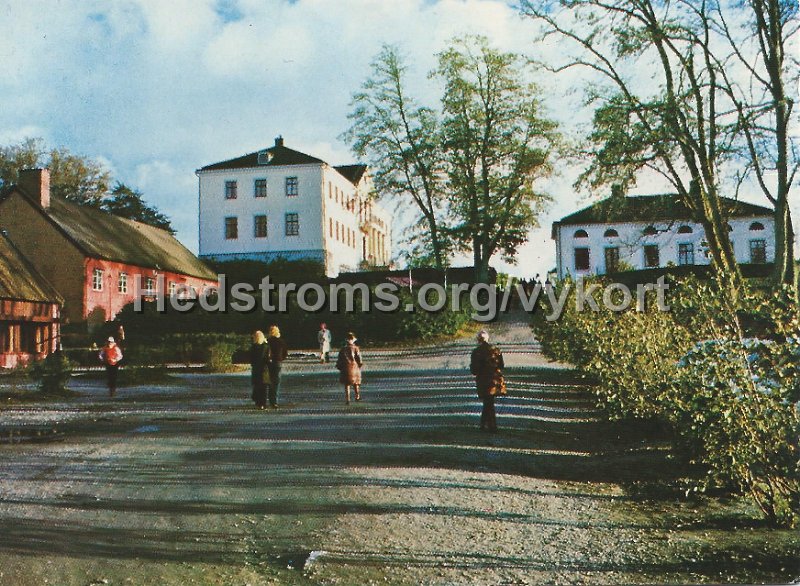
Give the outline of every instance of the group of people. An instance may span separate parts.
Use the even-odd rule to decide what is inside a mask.
[[[266,336],[260,330],[253,333],[250,355],[252,390],[252,399],[258,409],[266,409],[268,405],[277,410],[281,376],[282,364],[288,355],[288,349],[277,325],[271,325]],[[506,383],[503,375],[504,359],[501,350],[489,343],[489,333],[482,329],[477,335],[477,347],[471,352],[470,371],[475,377],[478,396],[483,404],[479,429],[491,432],[497,432],[495,397],[506,394]],[[361,401],[361,371],[363,364],[361,352],[354,333],[349,332],[336,360],[336,367],[339,372],[339,381],[344,386],[345,402],[350,405],[352,386],[355,401]],[[98,356],[106,369],[110,397],[115,397],[119,366],[123,357],[122,350],[113,337],[109,337]],[[328,362],[331,349],[332,335],[323,322],[317,335],[320,348],[320,362]]]
[[[258,408],[265,410],[268,398],[270,406],[276,410],[278,406],[278,393],[280,382],[281,364],[288,354],[285,342],[281,339],[278,327],[274,325],[269,328],[267,337],[260,331],[254,332],[250,353],[252,388],[252,398]],[[360,350],[356,343],[356,336],[351,332],[346,335],[345,343],[339,352],[335,366],[340,372],[339,380],[344,386],[346,404],[350,404],[352,386],[356,401],[361,401],[361,370],[363,363]],[[329,362],[329,355],[331,351],[332,335],[326,324],[322,322],[318,335],[320,363]]]
[[[279,393],[282,364],[289,354],[285,341],[281,338],[280,329],[275,325],[271,325],[266,337],[262,331],[255,331],[253,335],[253,343],[250,350],[250,354],[252,389],[252,398],[257,408],[266,409],[268,400],[272,409],[278,409],[278,393]]]
[[[483,404],[479,429],[491,432],[497,432],[495,401],[497,396],[506,394],[506,386],[503,374],[504,360],[501,350],[489,343],[489,333],[482,329],[477,336],[478,346],[471,352],[470,371],[475,377],[478,396]],[[280,364],[287,355],[286,346],[280,338],[280,333],[276,325],[269,329],[270,335],[265,340],[263,333],[259,331],[254,333],[251,357],[253,384],[253,399],[258,407],[265,408],[264,389],[268,387],[270,405],[277,409],[277,391],[280,380]],[[349,406],[353,387],[355,401],[361,401],[362,366],[363,362],[360,349],[356,343],[355,333],[349,332],[346,337],[344,346],[340,349],[336,362],[340,382],[344,387],[345,401]],[[321,363],[327,363],[331,352],[332,334],[325,323],[321,323],[317,338],[319,345],[319,359]]]

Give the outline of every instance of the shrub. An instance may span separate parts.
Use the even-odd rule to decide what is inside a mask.
[[[707,483],[716,485],[732,483],[736,489],[749,493],[766,517],[774,523],[791,525],[797,522],[800,514],[800,481],[798,474],[800,407],[800,345],[796,337],[783,343],[766,342],[759,340],[716,340],[700,343],[680,361],[680,377],[674,384],[676,392],[674,420],[683,433],[691,437],[700,449],[697,459],[708,467]]]
[[[797,304],[788,290],[770,296],[746,291],[734,302],[711,282],[687,278],[670,283],[669,312],[629,310],[617,313],[607,310],[576,312],[574,298],[569,300],[559,321],[548,322],[541,312],[534,315],[533,328],[545,354],[554,359],[568,361],[595,375],[601,383],[595,388],[599,404],[613,417],[655,418],[671,426],[680,448],[709,471],[707,477],[693,487],[700,492],[711,486],[746,492],[773,523],[792,525],[800,518],[799,446],[800,416],[800,324]],[[766,339],[746,339],[754,334]]]
[[[210,372],[231,372],[238,369],[232,362],[232,357],[233,353],[236,349],[236,345],[226,342],[218,342],[208,347],[208,356],[205,362],[205,369]]]
[[[30,370],[30,376],[37,384],[39,391],[48,394],[56,394],[63,393],[66,389],[73,370],[73,364],[62,352],[57,352],[47,356],[46,358],[33,364]]]

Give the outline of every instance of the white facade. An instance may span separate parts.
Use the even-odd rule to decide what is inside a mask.
[[[391,219],[380,206],[369,200],[372,188],[368,173],[363,166],[333,167],[322,161],[284,147],[280,137],[274,147],[225,162],[207,166],[199,170],[199,253],[201,257],[216,260],[260,260],[268,262],[280,257],[291,260],[310,259],[323,262],[328,276],[370,265],[385,265],[389,263],[391,252]]]
[[[553,237],[556,242],[557,254],[557,278],[606,274],[626,270],[638,270],[676,265],[709,265],[710,259],[702,225],[688,220],[675,219],[658,221],[571,223],[556,222],[553,227]],[[769,214],[756,214],[731,218],[728,222],[730,237],[738,263],[762,264],[774,262],[775,247],[774,220]]]

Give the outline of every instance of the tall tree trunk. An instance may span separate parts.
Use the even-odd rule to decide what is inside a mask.
[[[787,201],[783,199],[776,202],[774,218],[775,224],[775,253],[773,275],[773,282],[776,286],[785,285],[796,287],[796,275],[794,258],[794,234],[789,205]]]
[[[709,193],[701,189],[698,181],[692,181],[690,188],[690,197],[701,206],[701,222],[704,228],[709,251],[712,259],[712,267],[717,276],[720,283],[733,301],[737,300],[744,283],[739,265],[736,259],[729,235],[728,224],[724,219],[720,205],[720,200],[717,193]]]
[[[440,239],[440,236],[437,224],[434,219],[428,219],[429,225],[431,244],[434,258],[435,268],[441,272],[445,269],[445,265],[443,257],[442,246]]]

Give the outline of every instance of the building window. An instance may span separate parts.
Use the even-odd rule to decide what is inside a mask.
[[[298,179],[295,175],[294,177],[286,177],[285,182],[285,190],[287,196],[298,196]]]
[[[679,243],[678,248],[678,265],[682,266],[693,265],[695,264],[694,253],[694,247],[692,243]]]
[[[605,231],[604,236],[604,237],[609,238],[615,238],[619,236],[618,232],[616,229],[610,228]]]
[[[752,223],[751,224],[749,228],[750,231],[762,231],[765,229],[763,223],[756,221]]]
[[[649,244],[644,246],[644,253],[645,267],[649,268],[658,267],[660,266],[660,258],[659,249],[658,245],[653,244]]]
[[[236,180],[226,180],[225,183],[225,199],[236,199],[238,194],[238,185]]]
[[[692,234],[693,230],[690,226],[686,225],[683,225],[678,228],[677,233],[680,234]]]
[[[334,232],[333,225],[333,219],[331,218],[329,218],[329,236],[332,240],[334,234],[332,233]]]
[[[285,236],[299,236],[299,220],[298,213],[285,213]]]
[[[118,277],[118,293],[124,294],[128,292],[128,278],[127,273],[121,272]]]
[[[580,229],[576,230],[574,234],[574,238],[577,239],[588,238],[588,234],[586,230]]]
[[[103,278],[104,272],[99,269],[94,269],[92,276],[92,289],[95,291],[103,291]]]
[[[590,266],[590,255],[589,248],[583,247],[579,248],[574,248],[574,254],[575,270],[580,271],[585,271],[589,270]]]
[[[155,279],[151,277],[147,277],[145,281],[145,290],[144,292],[146,296],[151,296],[155,294]]]
[[[238,217],[225,217],[225,239],[238,239]]]
[[[648,236],[652,236],[657,234],[657,229],[652,225],[650,225],[643,229],[643,235]]]
[[[620,255],[619,251],[619,247],[606,247],[605,250],[605,261],[606,273],[615,273],[619,271],[619,259]]]
[[[254,238],[267,238],[267,215],[255,215],[254,218]]]
[[[176,282],[170,280],[169,284],[169,288],[168,289],[170,298],[171,297],[175,297],[177,293],[177,286]]]
[[[766,240],[762,239],[750,240],[750,262],[754,264],[763,264],[767,262],[766,255]]]
[[[267,179],[255,179],[254,184],[254,196],[258,198],[267,196]]]

